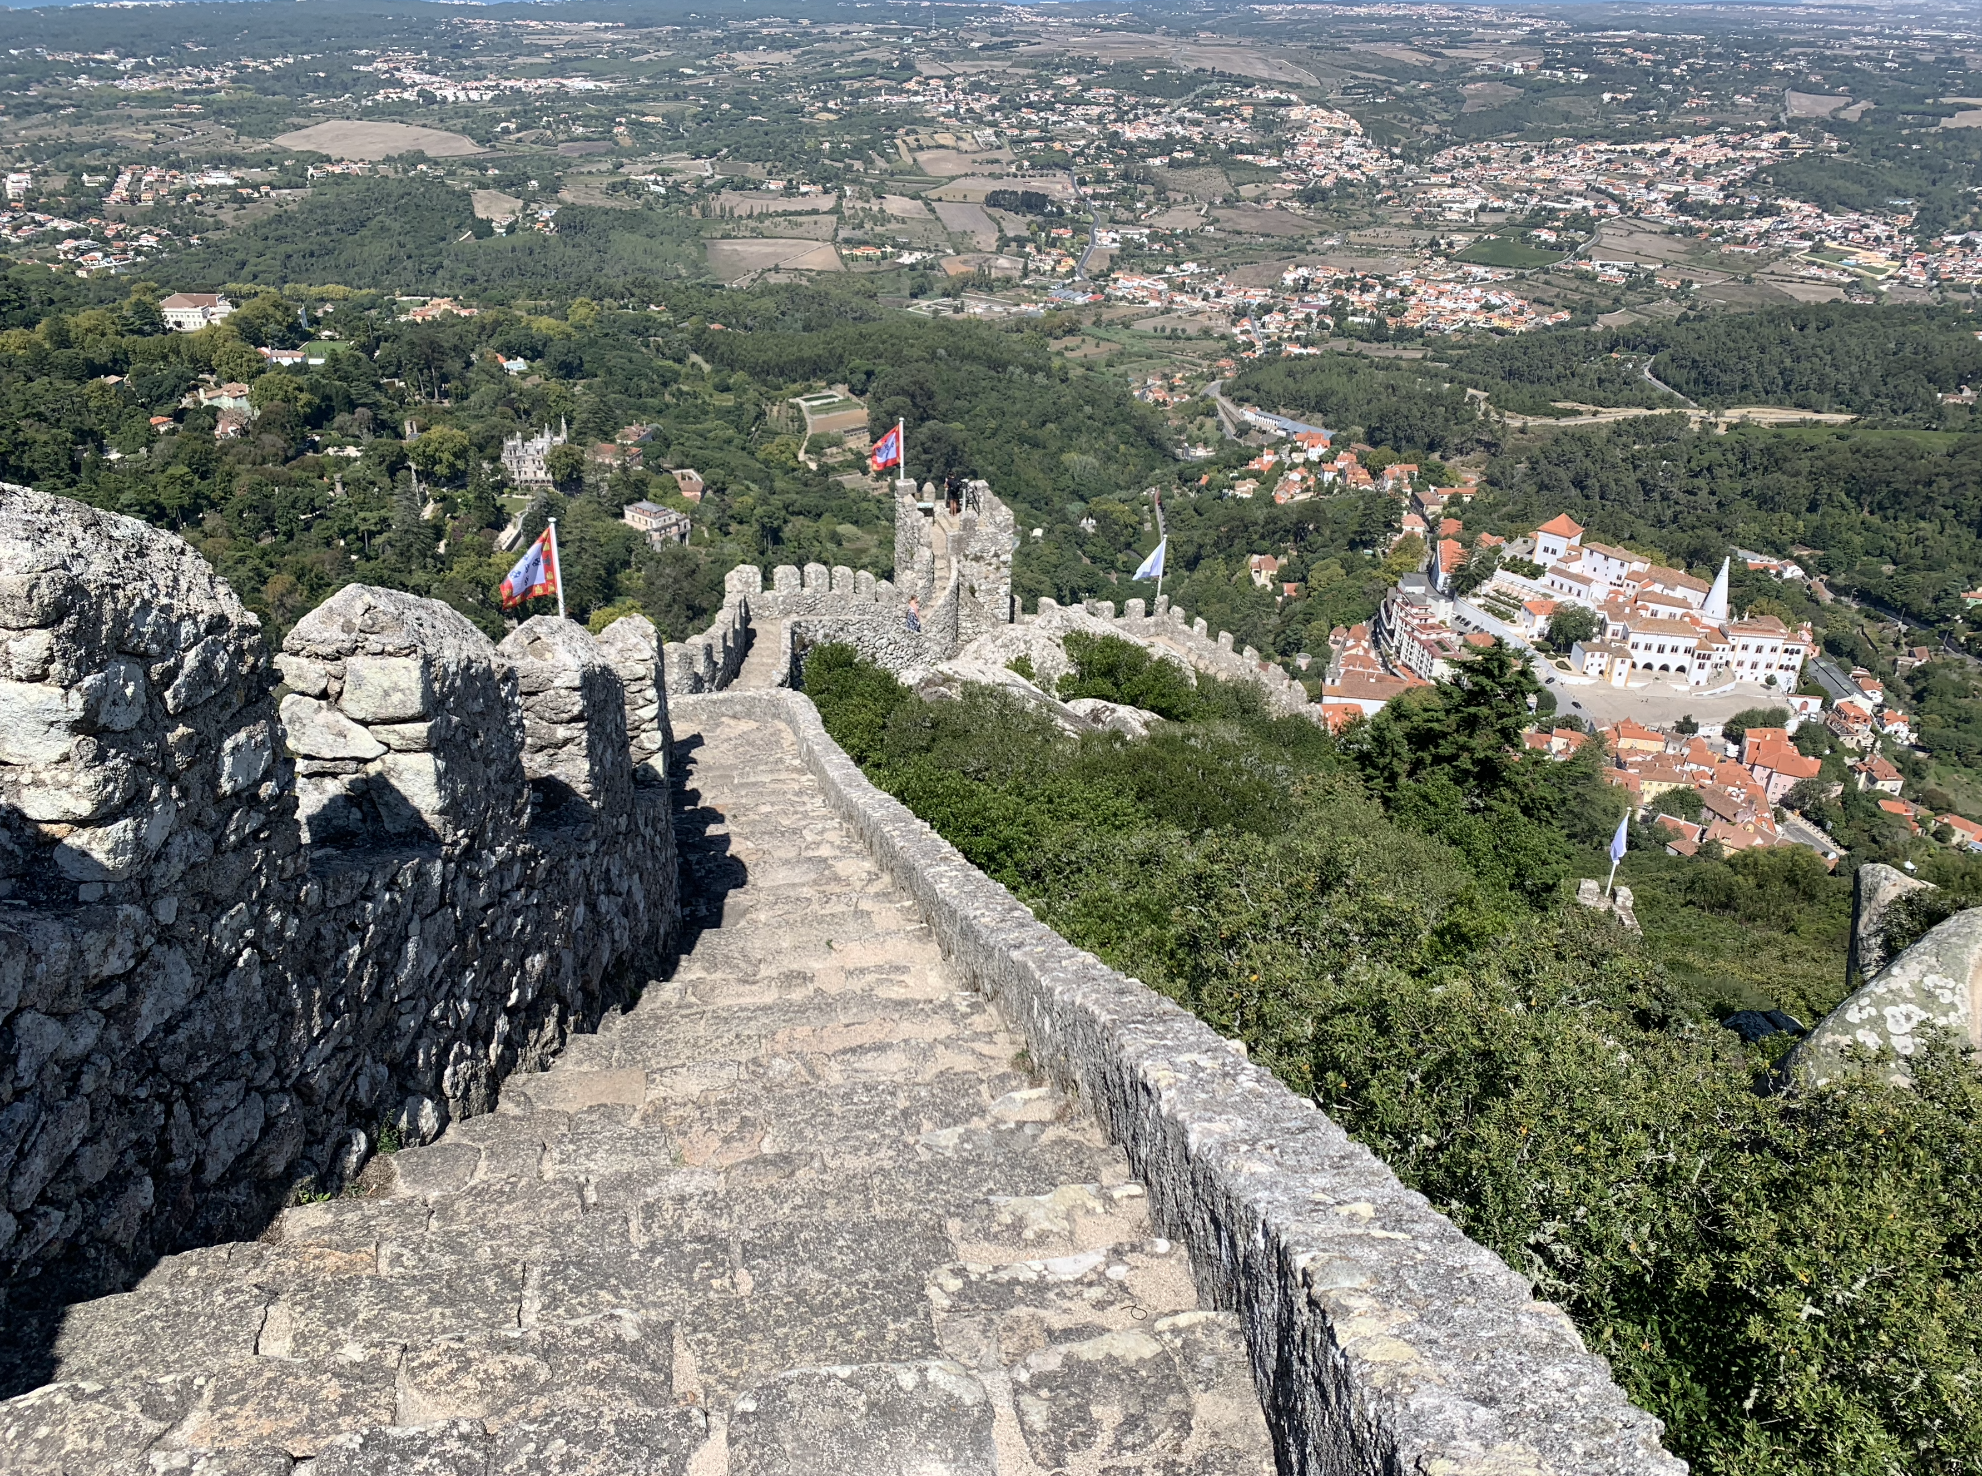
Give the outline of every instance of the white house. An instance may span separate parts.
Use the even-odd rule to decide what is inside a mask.
[[[1535,552],[1534,561],[1546,569],[1558,563],[1567,561],[1565,557],[1570,549],[1581,545],[1583,528],[1563,513],[1540,527],[1535,534]]]
[[[226,297],[213,294],[199,294],[177,293],[163,299],[159,304],[160,313],[167,327],[180,332],[198,331],[229,316],[235,307]]]

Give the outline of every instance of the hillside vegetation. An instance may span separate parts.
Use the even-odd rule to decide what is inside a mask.
[[[1427,341],[1427,360],[1368,360],[1326,355],[1265,362],[1233,379],[1233,397],[1323,418],[1334,428],[1362,428],[1373,442],[1443,451],[1461,450],[1493,439],[1464,389],[1484,390],[1496,410],[1527,415],[1563,415],[1556,402],[1603,407],[1683,407],[1682,396],[1707,409],[1768,405],[1859,415],[1874,423],[1922,428],[1967,428],[1971,411],[1964,405],[1943,405],[1939,397],[1982,380],[1982,351],[1969,316],[1951,309],[1827,304],[1792,306],[1595,332],[1569,327],[1464,345]],[[1676,395],[1645,378],[1646,366]]]

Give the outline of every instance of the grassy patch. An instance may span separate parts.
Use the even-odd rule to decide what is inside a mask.
[[[1563,253],[1549,252],[1509,237],[1493,235],[1481,238],[1455,256],[1455,260],[1482,265],[1511,268],[1530,268],[1550,265],[1562,259]]]
[[[1847,880],[1833,877],[1817,887],[1818,894],[1788,915],[1768,919],[1709,910],[1698,895],[1698,877],[1708,863],[1647,851],[1633,851],[1620,871],[1619,881],[1631,887],[1648,954],[1664,967],[1688,996],[1716,1010],[1781,1008],[1812,1025],[1843,999],[1852,888]]]

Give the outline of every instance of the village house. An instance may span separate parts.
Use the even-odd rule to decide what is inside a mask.
[[[601,442],[594,444],[589,453],[589,459],[596,465],[606,470],[640,469],[643,458],[643,448],[638,445],[624,445],[617,442]]]
[[[1875,752],[1850,765],[1850,772],[1855,776],[1857,788],[1862,791],[1877,790],[1895,797],[1900,795],[1903,785],[1903,777],[1900,771],[1880,754]]]
[[[686,543],[691,530],[691,520],[686,514],[643,500],[623,507],[622,520],[628,525],[646,534],[651,544],[658,548],[667,542]]]
[[[1956,844],[1970,850],[1982,850],[1982,826],[1957,814],[1947,813],[1937,817],[1940,824],[1946,825],[1954,832]]]

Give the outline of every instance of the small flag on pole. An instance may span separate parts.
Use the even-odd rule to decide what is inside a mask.
[[[900,466],[902,462],[902,426],[898,423],[897,427],[887,433],[872,449],[870,456],[871,469],[879,471],[891,466]]]
[[[1630,816],[1628,811],[1621,819],[1609,847],[1609,858],[1615,863],[1620,863],[1626,853],[1628,828]]]
[[[1161,539],[1156,547],[1141,563],[1132,577],[1134,580],[1159,579],[1164,575],[1167,544],[1167,537]]]
[[[500,588],[503,609],[512,609],[527,599],[551,593],[561,594],[560,578],[552,528],[546,527],[503,581]]]

